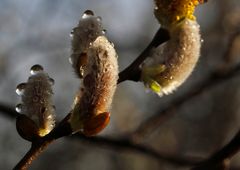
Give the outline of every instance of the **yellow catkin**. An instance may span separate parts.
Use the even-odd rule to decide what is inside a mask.
[[[156,17],[163,26],[168,26],[182,20],[182,19],[186,18],[191,20],[195,20],[194,12],[195,8],[198,4],[203,3],[204,0],[155,0],[155,6],[156,4],[155,11],[154,10],[155,14]]]

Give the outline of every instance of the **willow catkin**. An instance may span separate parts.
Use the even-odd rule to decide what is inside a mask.
[[[75,100],[70,120],[71,126],[74,132],[78,131],[82,131],[87,136],[95,134],[99,132],[108,124],[110,116],[109,110],[111,105],[113,96],[116,88],[118,76],[118,70],[117,55],[112,43],[109,42],[105,36],[99,36],[90,46],[87,52],[87,64],[84,71],[83,78],[83,85],[80,90]]]
[[[146,61],[143,65],[142,72],[142,80],[146,86],[161,96],[164,94],[169,94],[183,83],[190,75],[195,67],[200,55],[201,39],[198,22],[197,23],[193,14],[195,6],[200,2],[197,0],[174,0],[170,1],[164,0],[155,0],[156,3],[155,14],[156,17],[162,26],[166,28],[169,32],[170,36],[170,40],[161,46],[154,49],[151,54],[150,59]]]
[[[47,73],[44,72],[42,66],[38,65],[34,65],[31,69],[31,75],[26,83],[22,83],[17,86],[16,90],[17,94],[21,96],[22,102],[22,104],[18,104],[16,107],[16,111],[17,111],[24,114],[25,116],[33,121],[36,127],[37,132],[36,133],[40,136],[44,136],[50,132],[53,128],[55,124],[55,110],[53,105],[52,98],[53,93],[52,91],[53,79],[50,78]]]
[[[104,33],[103,26],[102,28],[101,18],[99,17],[94,16],[94,13],[90,10],[86,10],[83,14],[77,26],[73,29],[71,33],[72,41],[72,53],[69,59],[70,63],[71,63],[74,70],[78,77],[81,78],[83,77],[84,67],[86,66],[87,58],[87,51],[91,43],[99,36],[103,35]]]

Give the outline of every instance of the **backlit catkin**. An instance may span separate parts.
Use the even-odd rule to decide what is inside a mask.
[[[189,77],[193,70],[198,60],[200,55],[201,39],[199,31],[199,26],[194,17],[193,14],[195,6],[199,4],[199,0],[155,0],[156,5],[155,10],[155,15],[158,20],[162,26],[169,31],[170,36],[170,40],[161,46],[153,49],[151,55],[147,61],[143,64],[142,73],[142,80],[144,84],[159,95],[168,94],[170,93],[178,87]]]

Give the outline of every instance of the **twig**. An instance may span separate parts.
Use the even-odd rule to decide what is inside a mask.
[[[194,165],[200,162],[200,159],[194,158],[182,158],[170,156],[166,155],[167,154],[160,153],[146,146],[134,143],[129,139],[125,138],[126,139],[115,139],[104,137],[99,136],[97,137],[86,137],[82,135],[78,134],[73,136],[71,138],[73,137],[73,139],[79,139],[88,143],[89,144],[98,145],[96,146],[105,147],[110,147],[121,151],[125,150],[138,152],[152,157],[160,161],[163,161],[168,162],[175,165],[182,166],[189,166]]]
[[[148,56],[149,58],[149,54],[154,47],[156,47],[169,40],[170,36],[167,30],[162,28],[161,27],[155,35],[153,39],[143,52],[136,58],[137,59],[125,69],[121,72],[120,71],[118,83],[120,83],[127,80],[138,81],[139,81],[140,77],[141,71],[139,67]]]
[[[211,170],[209,169],[213,170],[214,167],[217,167],[221,165],[223,165],[227,162],[228,164],[230,160],[236,153],[238,153],[240,149],[240,131],[238,131],[238,132],[231,141],[220,150],[213,154],[211,157],[204,161],[199,164],[193,168],[191,169],[194,170]]]
[[[70,126],[68,122],[69,115],[65,117],[54,130],[47,135],[41,138],[39,138],[32,142],[32,145],[30,149],[25,155],[14,168],[13,170],[26,170],[32,162],[34,160],[40,155],[40,153],[44,151],[47,147],[49,145],[54,141],[64,136],[68,136],[72,134],[72,131]]]
[[[239,32],[240,27],[239,29],[238,27],[235,32],[234,30],[233,34],[232,32],[228,39],[227,49],[224,54],[223,57],[223,59],[227,64],[232,62],[233,59],[231,54],[233,46],[236,40],[240,34],[240,30]]]
[[[229,35],[228,40],[227,47],[225,53],[224,52],[222,59],[223,57],[223,62],[219,67],[219,72],[225,72],[234,64],[233,61],[234,60],[233,57],[232,53],[234,44],[236,40],[240,34],[239,28],[235,28],[237,29],[232,33]]]

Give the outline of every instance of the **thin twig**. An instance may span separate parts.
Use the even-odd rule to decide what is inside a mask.
[[[232,49],[234,44],[236,40],[240,34],[240,30],[239,30],[240,28],[237,29],[237,30],[232,33],[231,34],[228,39],[227,49],[224,54],[223,57],[223,59],[227,64],[232,62],[233,59],[231,54],[233,49]]]
[[[89,144],[98,145],[96,146],[105,147],[110,147],[115,149],[119,151],[121,151],[125,150],[138,152],[152,157],[160,161],[164,161],[175,165],[182,166],[189,166],[194,165],[200,162],[200,159],[196,158],[183,158],[171,156],[161,153],[157,152],[157,151],[152,149],[149,147],[139,144],[134,143],[129,139],[126,138],[122,139],[115,139],[104,137],[99,136],[97,137],[86,137],[80,134],[78,134],[73,136],[70,138],[76,139],[87,142]]]
[[[56,128],[47,135],[34,141],[32,141],[32,145],[30,149],[25,155],[14,168],[13,170],[25,170],[31,165],[32,161],[36,159],[51,143],[57,139],[62,138],[60,137],[68,136],[72,134],[72,131],[70,126],[68,122],[69,115],[62,120]]]
[[[191,169],[194,170],[207,170],[216,167],[225,163],[225,162],[229,162],[232,157],[237,153],[239,152],[240,148],[240,131],[238,131],[238,132],[231,141],[220,150],[215,153],[209,158],[199,164],[193,168]]]
[[[141,72],[140,68],[139,68],[140,66],[147,57],[149,57],[149,55],[151,51],[154,47],[156,47],[169,40],[170,36],[168,31],[166,29],[162,28],[160,28],[155,35],[153,39],[143,52],[134,60],[132,64],[131,64],[125,69],[123,71],[119,73],[119,78],[118,83],[120,83],[127,80],[138,81],[139,81]]]

